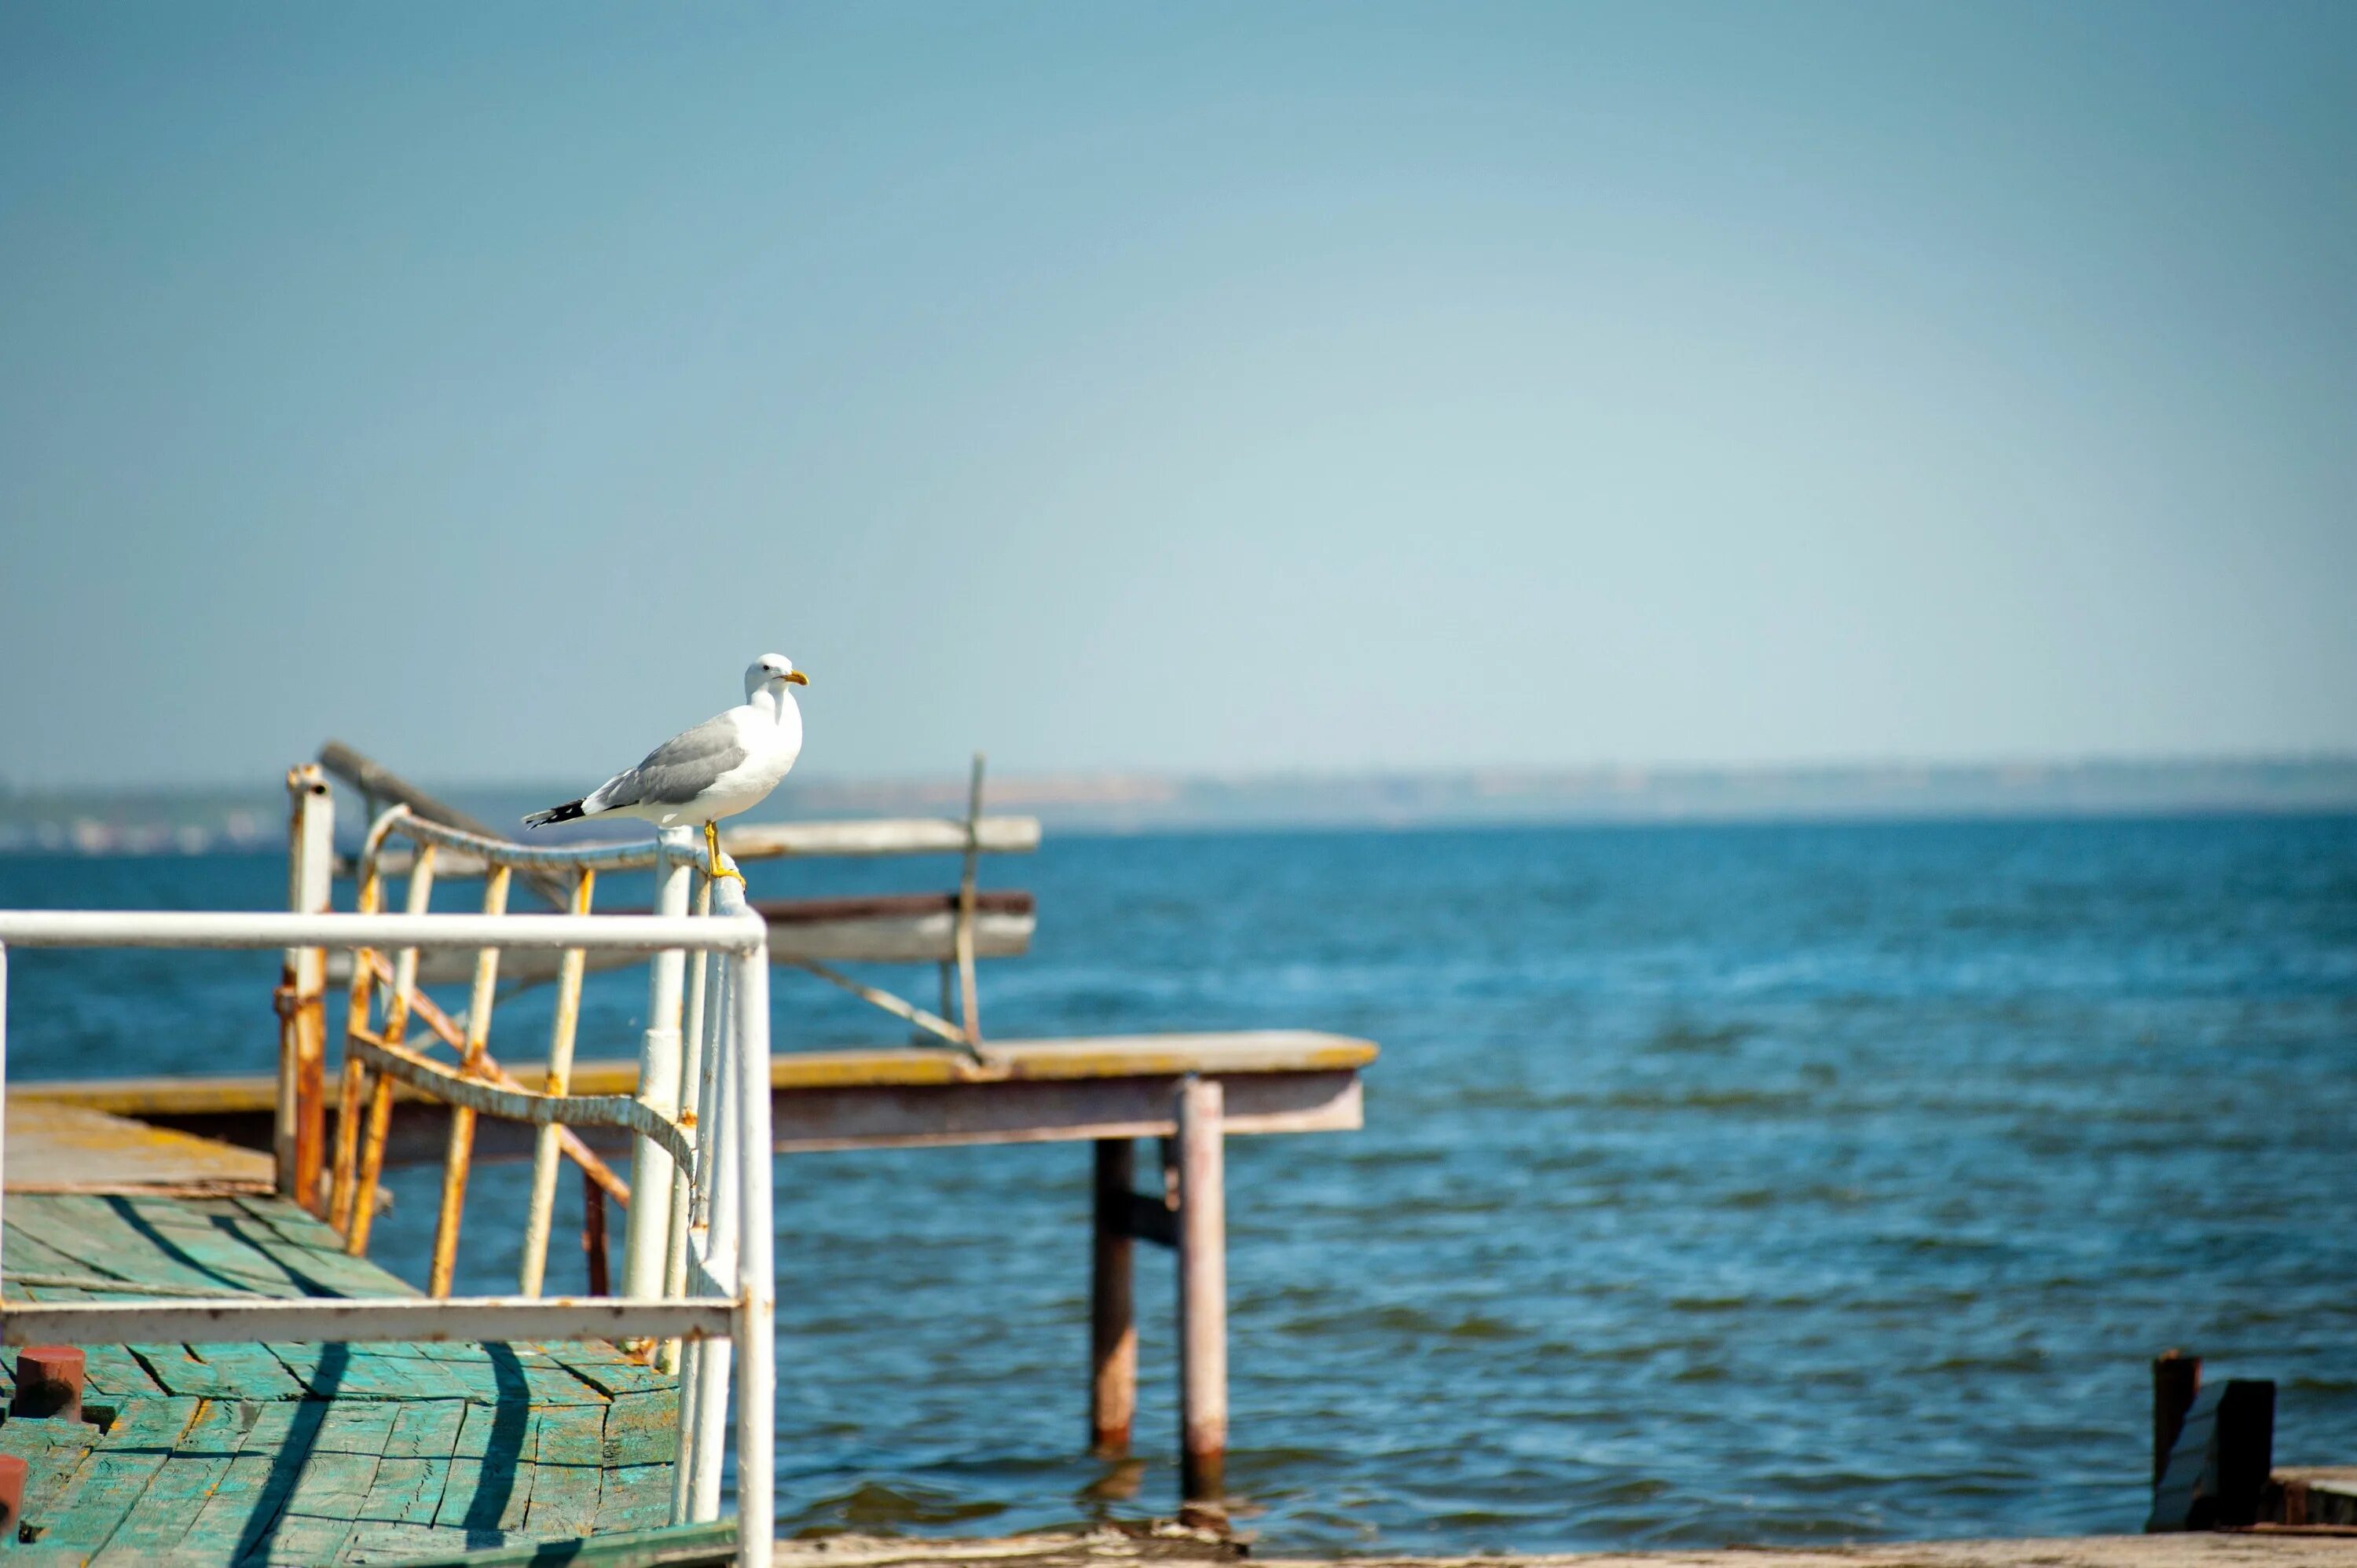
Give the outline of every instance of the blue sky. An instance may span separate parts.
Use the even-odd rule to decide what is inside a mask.
[[[0,11],[0,773],[20,784],[264,779],[336,733],[426,779],[586,779],[736,699],[742,665],[772,648],[813,670],[805,766],[837,773],[949,771],[976,745],[1010,769],[1422,767],[2274,752],[2357,748],[2357,8],[2341,5],[376,6],[15,5]]]

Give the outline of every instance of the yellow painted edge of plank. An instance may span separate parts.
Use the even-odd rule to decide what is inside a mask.
[[[985,1070],[953,1050],[906,1047],[786,1053],[772,1058],[772,1087],[779,1090],[942,1086],[995,1080],[1054,1080],[1167,1076],[1192,1071],[1241,1074],[1357,1070],[1376,1059],[1380,1049],[1370,1041],[1317,1032],[1272,1030],[1221,1034],[1189,1034],[985,1042],[997,1068]],[[9,1085],[9,1100],[78,1105],[124,1116],[262,1113],[275,1110],[275,1081],[266,1074],[16,1081]],[[575,1094],[630,1093],[635,1085],[636,1063],[613,1060],[576,1063],[568,1089]],[[526,1088],[538,1087],[543,1072],[535,1064],[510,1063],[509,1069]],[[416,1099],[418,1093],[401,1084],[395,1098]],[[338,1084],[331,1075],[327,1090],[332,1103]]]

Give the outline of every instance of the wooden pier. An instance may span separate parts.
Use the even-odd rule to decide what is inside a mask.
[[[281,948],[279,1071],[271,1077],[26,1082],[7,1086],[6,1334],[25,1384],[1,1441],[0,1496],[21,1476],[24,1540],[62,1562],[149,1555],[209,1563],[403,1561],[544,1542],[567,1560],[673,1519],[709,1536],[721,1523],[721,1455],[733,1421],[742,1564],[769,1563],[773,1439],[771,1156],[809,1151],[1063,1141],[1092,1144],[1073,1180],[1092,1194],[1092,1323],[1074,1357],[1094,1453],[1125,1452],[1135,1406],[1135,1242],[1167,1246],[1177,1261],[1183,1492],[1199,1517],[1218,1517],[1227,1437],[1224,1139],[1232,1135],[1356,1129],[1371,1043],[1297,1030],[1044,1040],[985,1038],[974,968],[1027,948],[1036,913],[1030,895],[979,887],[979,857],[1035,846],[1037,822],[983,816],[978,757],[963,822],[793,824],[730,833],[726,856],[958,853],[963,865],[954,892],[750,905],[685,832],[648,843],[538,849],[488,837],[378,768],[356,781],[397,803],[371,815],[356,860],[333,855],[333,797],[317,768],[290,770],[290,912],[0,912],[9,942]],[[501,1158],[533,1164],[519,1283],[512,1295],[448,1302],[471,1169]],[[773,964],[843,987],[918,1031],[915,1047],[770,1055],[769,976]],[[443,1179],[425,1296],[365,1259],[386,1167],[439,1164]],[[627,960],[647,963],[649,998],[635,1061],[574,1059],[585,973]],[[559,1161],[582,1177],[590,1297],[543,1299]],[[554,983],[557,1004],[541,1063],[490,1050],[494,1007],[518,988]],[[833,969],[835,961],[937,965],[940,1013]],[[654,868],[656,912],[592,915],[597,875]],[[483,879],[480,915],[434,913],[436,877]],[[637,1334],[615,1346],[404,1342],[408,1340]],[[87,1353],[88,1415],[51,1408],[79,1352]],[[330,971],[346,988],[341,1071],[328,1072]],[[607,1268],[605,1210],[628,1207],[621,1267]],[[530,886],[565,914],[510,916],[510,886]],[[426,983],[471,975],[463,1010],[436,1003]],[[356,876],[353,913],[329,913],[337,869]],[[1137,1139],[1160,1140],[1159,1179],[1138,1168]],[[391,875],[405,876],[404,914],[385,913]]]
[[[485,1548],[662,1526],[670,1520],[676,1410],[675,1381],[607,1345],[457,1344],[273,1345],[89,1345],[80,1417],[13,1414],[0,1422],[0,1454],[24,1460],[27,1476],[16,1552],[31,1562],[231,1564],[416,1562]],[[11,1104],[7,1144],[6,1296],[40,1303],[180,1296],[276,1298],[415,1295],[413,1286],[348,1252],[342,1237],[296,1206],[270,1195],[268,1157],[91,1112]],[[13,1404],[18,1353],[10,1352],[0,1380]]]
[[[1370,1042],[1303,1031],[1262,1031],[1238,1034],[994,1042],[987,1064],[947,1049],[901,1048],[791,1053],[772,1059],[772,1118],[778,1152],[1064,1141],[1093,1144],[1093,1165],[1074,1171],[1093,1190],[1086,1442],[1107,1457],[1127,1453],[1135,1403],[1135,1241],[1173,1250],[1178,1273],[1183,1491],[1189,1498],[1217,1498],[1227,1444],[1223,1143],[1226,1136],[1351,1130],[1362,1122],[1361,1071],[1378,1053]],[[257,1077],[29,1082],[13,1086],[11,1103],[156,1122],[215,1149],[231,1141],[256,1151],[269,1147],[276,1080]],[[386,1144],[389,1163],[433,1163],[447,1145],[449,1106],[396,1088]],[[531,1128],[486,1119],[475,1130],[475,1160],[529,1158]],[[568,1081],[576,1093],[627,1093],[636,1078],[634,1062],[577,1063]],[[628,1152],[625,1134],[585,1126],[580,1134],[597,1154],[618,1160]],[[1141,1192],[1135,1139],[1162,1139],[1164,1157]],[[540,1088],[542,1070],[518,1066],[513,1075],[526,1089]],[[268,1164],[255,1152],[254,1180],[266,1189]]]

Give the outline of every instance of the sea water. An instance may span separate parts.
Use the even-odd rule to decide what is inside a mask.
[[[1541,1549],[2136,1530],[2148,1496],[2148,1358],[2180,1346],[2224,1374],[2276,1380],[2278,1463],[2357,1462],[2357,820],[2341,818],[1611,828],[1052,838],[1035,858],[993,860],[985,882],[1035,890],[1042,913],[1032,956],[984,966],[983,1022],[1002,1037],[1296,1026],[1378,1040],[1362,1133],[1234,1139],[1229,1152],[1232,1490],[1266,1551]],[[993,1532],[1175,1507],[1173,1291],[1168,1254],[1138,1248],[1141,1376],[1136,1464],[1085,1457],[1089,1150],[1065,1144],[797,1156],[778,1162],[780,1504],[790,1528]],[[12,956],[11,1076],[266,1071],[274,1058],[274,955],[17,952]],[[269,907],[283,901],[284,865],[272,857],[99,860],[0,858],[0,906]],[[772,990],[780,1049],[899,1041],[901,1026],[812,980],[780,971]],[[479,1170],[465,1230],[461,1290],[511,1285],[523,1170]],[[949,861],[756,866],[757,896],[947,886]],[[422,1278],[436,1175],[399,1171],[375,1255]],[[590,983],[582,1056],[631,1055],[644,982],[620,974]],[[493,1050],[529,1062],[545,1041],[545,994],[502,1011]],[[551,1284],[577,1289],[581,1255],[561,1232]],[[877,972],[927,1001],[931,972]],[[645,895],[612,878],[608,907]]]

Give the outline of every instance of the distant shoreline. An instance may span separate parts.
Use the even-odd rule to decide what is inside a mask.
[[[1048,832],[1114,834],[1168,832],[2126,817],[2357,813],[2357,756],[2298,757],[1708,768],[1477,769],[1415,772],[1213,774],[1009,774],[990,783],[988,810],[1039,816]],[[248,790],[216,788],[0,791],[0,854],[175,854],[251,852],[276,844],[283,833],[283,796],[267,786]],[[798,779],[753,819],[962,815],[966,781],[948,774],[931,779]],[[556,785],[449,787],[450,800],[498,825],[565,793]]]

